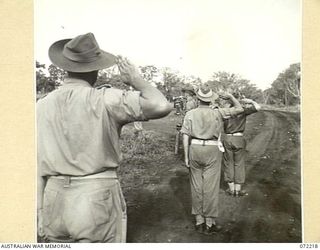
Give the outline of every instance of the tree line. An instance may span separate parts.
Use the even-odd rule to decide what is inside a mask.
[[[239,97],[244,97],[253,99],[260,103],[281,106],[288,106],[300,104],[300,71],[300,63],[296,63],[290,65],[280,73],[276,79],[272,82],[270,87],[264,91],[257,87],[257,85],[244,78],[239,75],[224,71],[214,72],[211,77],[207,82],[214,91],[227,91],[234,94]],[[195,88],[202,83],[201,78],[191,75],[184,75],[177,71],[167,67],[159,68],[153,65],[148,65],[139,67],[142,76],[145,80],[150,82],[156,87],[171,101],[174,97],[182,94],[182,89],[186,87],[191,87]],[[52,64],[48,66],[37,61],[36,64],[36,85],[37,95],[42,95],[52,91],[61,85],[66,72]],[[98,78],[95,87],[105,84],[122,89],[126,89],[129,87],[122,82],[117,67],[116,66],[99,71]]]

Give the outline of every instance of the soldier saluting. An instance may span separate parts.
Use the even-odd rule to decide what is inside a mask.
[[[37,202],[38,212],[38,234],[54,242],[126,242],[126,207],[117,175],[117,171],[121,158],[119,139],[122,126],[130,122],[161,118],[171,111],[170,105],[160,91],[142,79],[137,68],[125,58],[115,56],[100,49],[92,32],[74,38],[57,41],[49,48],[49,57],[54,64],[67,71],[68,75],[61,87],[37,102],[38,196]],[[98,70],[110,67],[116,64],[118,66],[122,81],[132,87],[136,91],[125,91],[114,88],[92,88],[97,79]]]
[[[218,204],[222,153],[219,147],[220,143],[219,139],[220,135],[223,131],[223,119],[227,119],[243,112],[243,108],[233,95],[226,93],[221,93],[219,97],[230,100],[233,104],[233,108],[226,108],[210,107],[210,104],[214,102],[218,97],[209,87],[207,84],[203,84],[195,93],[199,101],[199,106],[186,113],[181,131],[183,135],[183,140],[185,160],[186,167],[190,169],[190,178],[192,205],[192,213],[195,217],[196,223],[195,227],[198,232],[206,234],[211,234],[221,230],[221,226],[217,224],[216,219],[218,216]]]
[[[225,181],[228,183],[229,188],[226,190],[227,194],[238,197],[239,196],[244,196],[248,194],[246,191],[241,189],[243,184],[245,183],[245,157],[246,141],[243,134],[245,130],[246,120],[247,116],[256,112],[260,110],[261,108],[259,104],[252,100],[247,98],[243,98],[240,102],[243,103],[244,112],[236,116],[231,118],[224,121],[224,128],[226,136],[223,141],[225,151],[223,155],[223,162],[225,167],[224,176]],[[232,103],[227,100],[224,107],[231,107]]]

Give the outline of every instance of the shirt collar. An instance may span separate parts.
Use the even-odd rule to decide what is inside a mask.
[[[201,108],[211,108],[210,105],[203,105],[199,104],[198,107]]]
[[[69,77],[66,77],[63,82],[62,85],[63,86],[82,86],[93,87],[86,81],[81,79]]]

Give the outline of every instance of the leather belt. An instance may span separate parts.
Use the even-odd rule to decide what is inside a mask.
[[[191,144],[200,145],[206,146],[207,145],[213,145],[218,146],[218,141],[214,140],[206,140],[196,139],[192,139],[191,142]]]
[[[243,136],[243,133],[239,132],[236,133],[228,134],[225,135],[234,136]]]

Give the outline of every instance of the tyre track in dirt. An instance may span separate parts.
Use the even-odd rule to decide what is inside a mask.
[[[228,242],[301,242],[301,213],[300,164],[299,117],[293,114],[282,112],[267,111],[261,112],[250,119],[256,119],[261,122],[261,117],[257,117],[264,115],[264,123],[259,130],[261,131],[249,142],[247,147],[248,151],[246,188],[250,196],[241,198],[233,211],[233,223],[227,223],[230,227],[228,230],[229,237]]]
[[[222,180],[220,195],[220,213],[219,222],[225,227],[221,233],[210,236],[198,234],[194,231],[193,218],[190,214],[191,204],[188,170],[184,168],[182,154],[177,157],[173,154],[157,162],[151,162],[150,167],[162,168],[160,175],[155,180],[145,184],[136,192],[128,205],[128,242],[301,242],[300,182],[299,147],[299,119],[294,115],[286,113],[267,111],[263,111],[249,117],[247,128],[248,132],[246,136],[248,143],[247,148],[249,152],[247,159],[247,183],[246,188],[249,192],[249,196],[241,198],[227,196],[224,191],[225,187]],[[149,122],[143,126],[147,129],[160,131],[174,146],[174,125],[171,117],[157,121]]]

